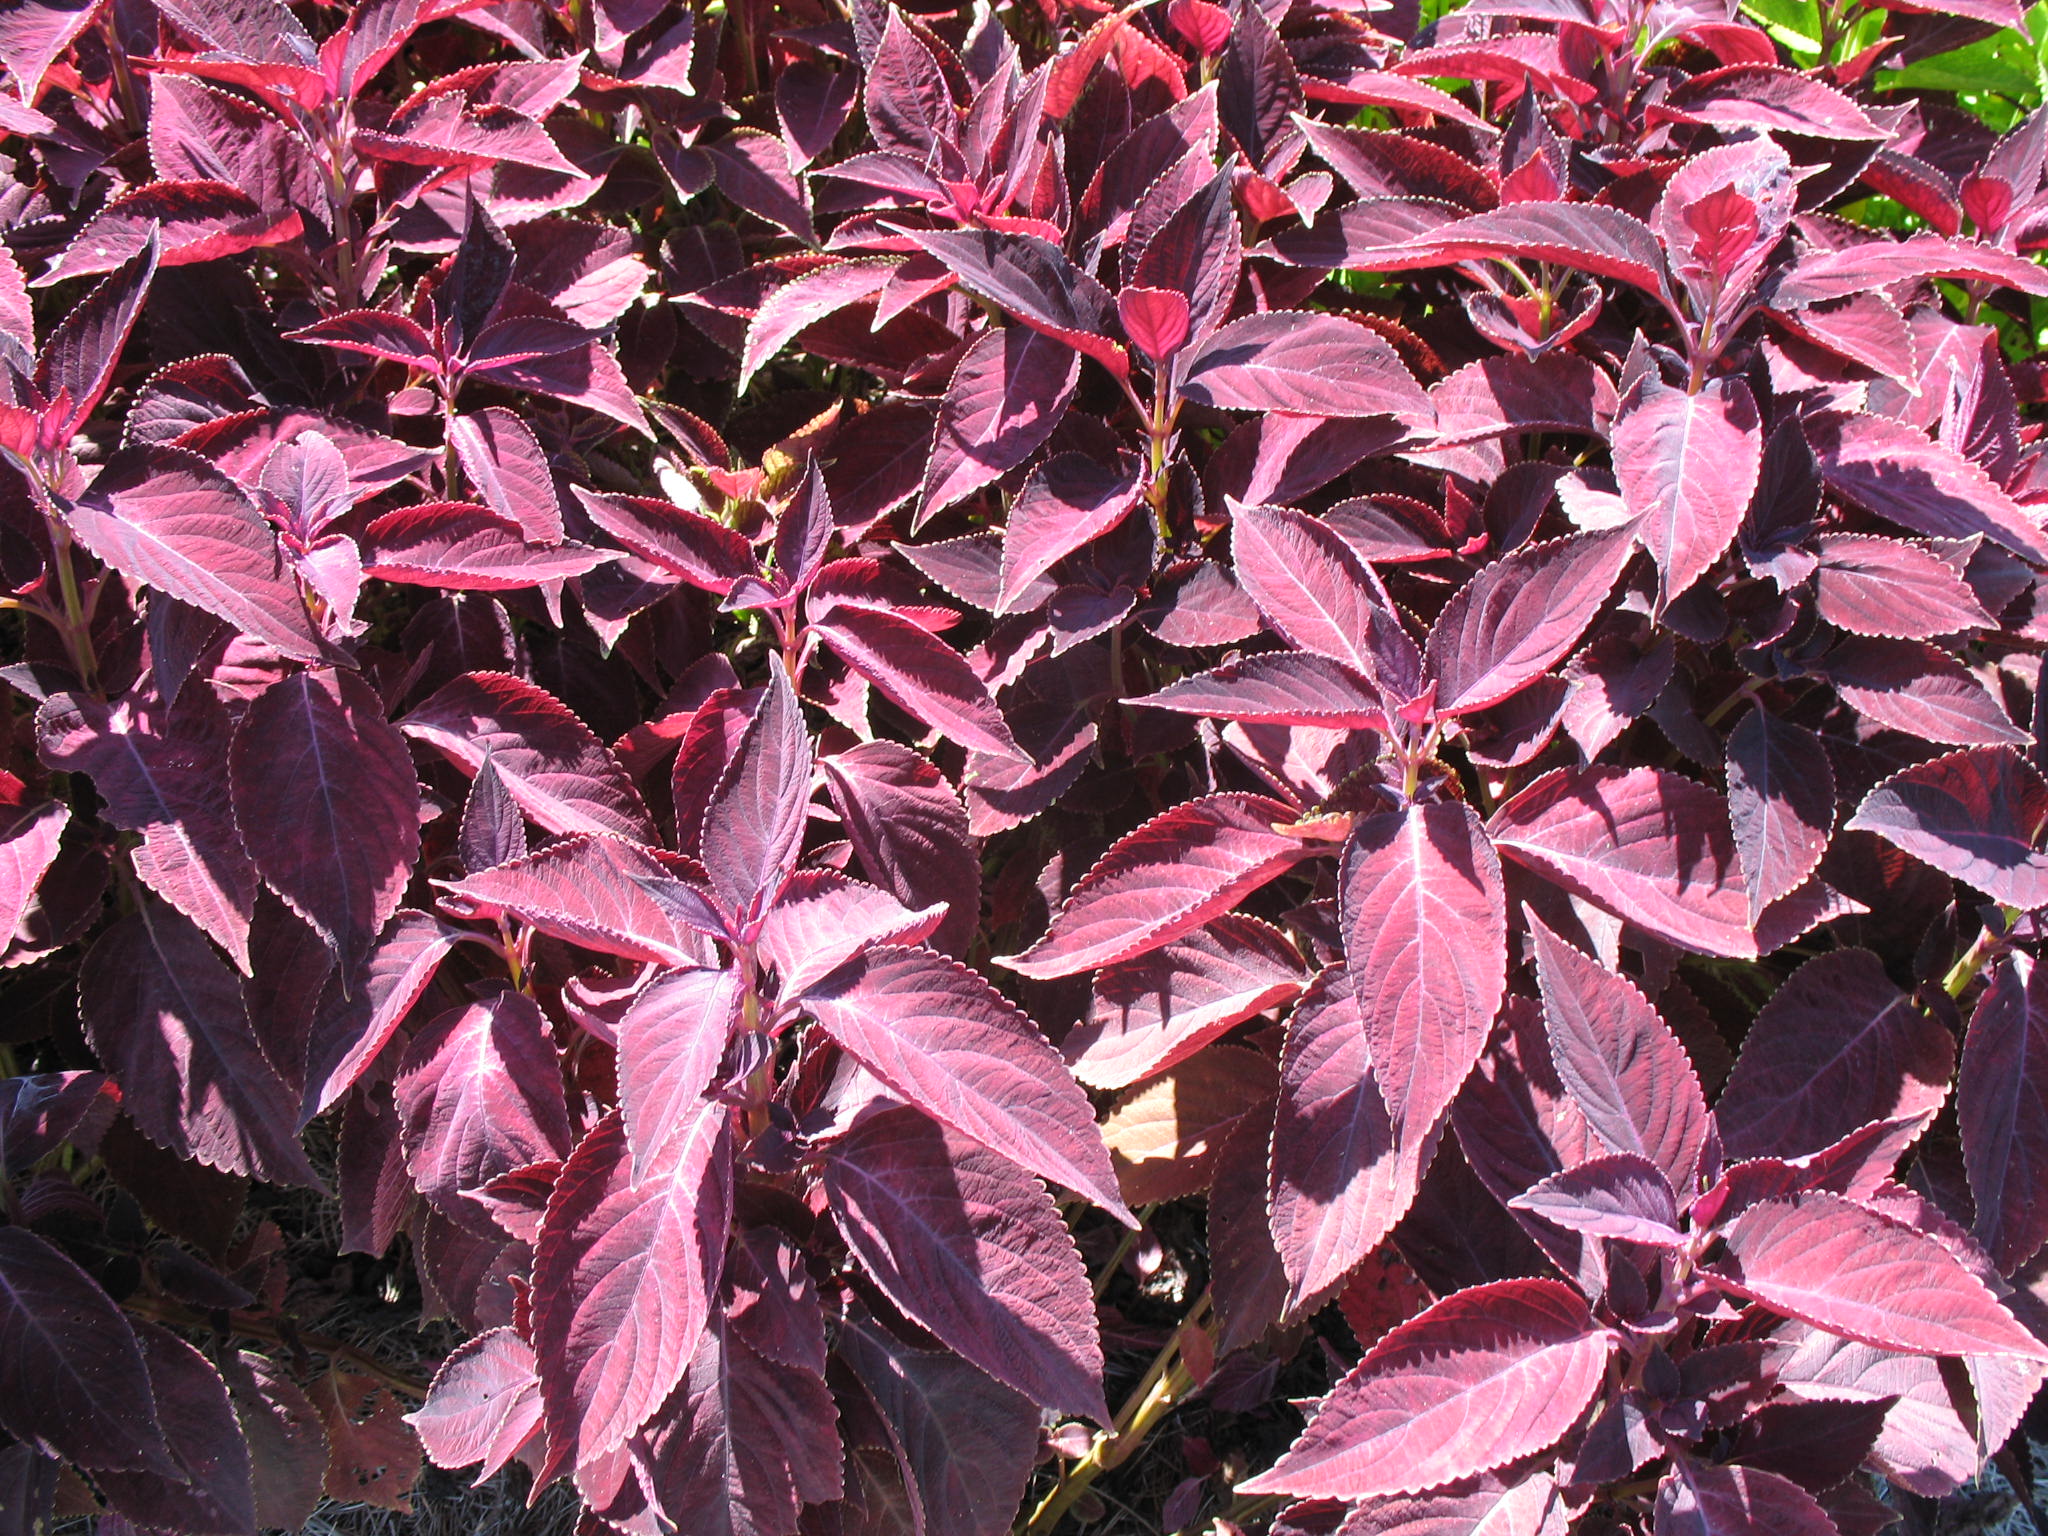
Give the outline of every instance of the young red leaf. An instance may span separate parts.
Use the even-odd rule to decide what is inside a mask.
[[[1077,1078],[1093,1088],[1122,1088],[1184,1060],[1240,1022],[1299,995],[1308,978],[1300,953],[1276,928],[1241,914],[1227,914],[1157,950],[1104,968],[1096,978],[1091,1013],[1067,1034],[1061,1047]]]
[[[707,804],[702,835],[702,858],[714,893],[740,930],[757,922],[795,868],[807,824],[812,784],[812,749],[799,704],[786,672],[776,667]]]
[[[1879,957],[1867,950],[1844,949],[1817,956],[1790,976],[1757,1014],[1717,1105],[1716,1116],[1728,1153],[1734,1157],[1798,1157],[1814,1153],[1869,1122],[1928,1114],[1944,1103],[1956,1053],[1950,1033],[1891,982]]]
[[[2048,828],[2048,783],[2018,754],[2006,748],[1977,748],[1953,753],[1896,773],[1870,792],[1845,827],[1873,832],[1906,853],[2008,905],[2029,911],[2048,903],[2048,854],[2040,848],[2043,831]]]
[[[1367,816],[1356,823],[1339,868],[1339,905],[1346,955],[1378,1085],[1404,1151],[1412,1154],[1436,1126],[1484,1047],[1504,993],[1507,958],[1506,901],[1498,860],[1475,814],[1461,801],[1443,801]]]
[[[0,1428],[43,1453],[102,1470],[157,1469],[160,1476],[172,1469],[152,1399],[143,1355],[130,1322],[99,1285],[63,1253],[22,1226],[0,1226],[0,1362]]]
[[[1728,1253],[1711,1268],[1716,1283],[1767,1308],[1845,1337],[1912,1354],[1949,1355],[2008,1355],[2048,1362],[2048,1345],[2031,1335],[1942,1240],[1833,1194],[1811,1192],[1792,1199],[1766,1201],[1741,1212],[1722,1228]]]
[[[542,1415],[534,1349],[511,1327],[499,1327],[477,1335],[457,1347],[437,1369],[425,1404],[406,1416],[434,1464],[451,1470],[479,1464],[476,1483],[480,1485],[500,1468],[537,1442]]]
[[[870,950],[806,993],[802,1004],[831,1038],[907,1101],[923,1106],[955,1130],[1034,1173],[1086,1196],[1122,1219],[1128,1219],[1088,1104],[1063,1062],[1029,1018],[968,967],[923,949],[884,945]]]
[[[1616,1153],[1643,1157],[1661,1170],[1674,1191],[1689,1194],[1708,1138],[1710,1119],[1697,1076],[1682,1044],[1634,984],[1559,938],[1532,914],[1526,914],[1537,963],[1552,1064],[1595,1137]]]
[[[1759,921],[1766,907],[1798,890],[1818,867],[1829,842],[1836,813],[1834,774],[1825,748],[1811,732],[1778,718],[1759,705],[1729,734],[1726,750],[1726,777],[1731,826],[1746,885],[1752,927]]]
[[[1428,399],[1391,345],[1375,333],[1347,319],[1328,314],[1279,311],[1240,317],[1176,358],[1174,370],[1179,394],[1190,402],[1220,408],[1346,418],[1390,416],[1405,424],[1418,425],[1434,422]]]
[[[557,699],[532,683],[504,674],[470,673],[449,683],[398,723],[404,733],[429,744],[461,768],[476,772],[488,753],[513,798],[533,821],[552,833],[604,832],[646,845],[656,841],[652,821],[636,788],[598,737]]]
[[[245,492],[222,472],[197,455],[164,445],[137,445],[119,452],[98,475],[87,493],[64,514],[78,540],[108,565],[181,601],[214,614],[291,659],[310,662],[323,660],[324,647],[271,528]]]
[[[618,1021],[617,1069],[621,1109],[632,1154],[631,1176],[641,1180],[665,1160],[671,1144],[702,1114],[701,1100],[712,1086],[741,1006],[739,979],[729,970],[705,968],[663,974],[639,994]]]
[[[1100,1382],[1102,1359],[1086,1270],[1049,1197],[1031,1176],[907,1106],[868,1108],[832,1143],[825,1164],[825,1187],[835,1216],[856,1258],[892,1302],[962,1356],[1046,1407],[1109,1422]]]
[[[1624,506],[1635,521],[1635,534],[1657,563],[1660,574],[1660,610],[1704,575],[1732,542],[1759,478],[1764,442],[1756,404],[1746,384],[1736,376],[1717,378],[1690,394],[1648,376],[1617,418],[1613,431],[1613,458]]]
[[[1575,1294],[1556,1280],[1511,1280],[1458,1292],[1388,1333],[1333,1390],[1303,1434],[1272,1469],[1238,1485],[1241,1491],[1355,1499],[1420,1491],[1502,1466],[1549,1447],[1575,1422],[1599,1386],[1613,1340]]]
[[[1285,1306],[1292,1313],[1326,1292],[1385,1238],[1412,1202],[1435,1142],[1398,1139],[1379,1087],[1349,969],[1332,967],[1317,978],[1297,1005],[1289,1023],[1280,1068],[1280,1091],[1271,1140],[1268,1195],[1271,1235],[1287,1284]]]
[[[144,897],[133,912],[106,930],[89,951],[82,966],[79,1005],[87,1041],[123,1090],[123,1107],[139,1128],[159,1146],[212,1168],[318,1189],[321,1184],[298,1141],[295,1096],[261,1053],[235,979],[187,918]]]
[[[893,702],[924,723],[971,748],[1001,758],[1027,760],[985,683],[959,654],[923,628],[885,609],[842,602],[812,620],[812,631]]]
[[[1118,295],[1118,316],[1122,329],[1139,351],[1156,363],[1168,359],[1184,345],[1190,334],[1189,301],[1181,292],[1166,288],[1138,286],[1123,288]]]
[[[521,1167],[567,1156],[572,1138],[560,1067],[549,1025],[532,998],[510,991],[444,1013],[424,1027],[408,1047],[393,1087],[406,1159],[416,1189],[449,1218],[477,1230],[491,1230],[489,1213],[470,1198],[470,1193]]]
[[[1596,765],[1548,773],[1499,807],[1486,829],[1496,847],[1567,889],[1685,950],[1736,958],[1753,958],[1759,946],[1749,927],[1747,897],[1723,798],[1692,780],[1655,768],[1622,769]]]
[[[1957,1102],[1963,1150],[1976,1214],[1974,1232],[2002,1273],[2012,1273],[2048,1241],[2048,1204],[2039,1197],[2048,1173],[2048,978],[2025,953],[2014,953],[1998,966],[1972,1014],[1964,1044]]]
[[[1547,673],[1572,648],[1605,601],[1631,551],[1629,535],[1617,530],[1522,547],[1482,569],[1451,596],[1432,628],[1425,652],[1425,667],[1437,683],[1436,709],[1445,716],[1480,710],[1511,696]]]
[[[731,1205],[729,1108],[704,1100],[688,1122],[678,1127],[666,1165],[637,1185],[630,1178],[628,1149],[621,1116],[609,1113],[588,1132],[564,1165],[534,1246],[533,1335],[549,1455],[536,1487],[570,1464],[581,1465],[621,1443],[647,1422],[684,1375],[715,1303]]]
[[[270,686],[251,703],[236,731],[228,764],[235,817],[245,845],[266,883],[321,934],[347,975],[352,975],[401,901],[419,846],[419,787],[405,739],[384,718],[381,700],[353,675],[323,669],[299,672]]]
[[[1138,956],[1174,940],[1235,905],[1244,896],[1299,861],[1308,851],[1302,842],[1274,829],[1292,823],[1296,814],[1282,802],[1256,795],[1222,794],[1194,800],[1160,814],[1116,843],[1071,890],[1044,936],[1028,950],[998,962],[1025,975],[1040,978],[1068,975]]]

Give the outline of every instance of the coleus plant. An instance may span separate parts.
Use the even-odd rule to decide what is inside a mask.
[[[2048,985],[2036,971],[2048,877],[2040,572],[2048,557],[2032,321],[2047,119],[2000,134],[1885,71],[2021,21],[1991,0],[1823,12],[1800,44],[1717,5],[1475,0],[1440,17],[1319,0],[1135,5],[284,3],[25,0],[0,18],[7,253],[0,260],[0,572],[8,603],[0,1114],[0,1529],[66,1516],[202,1536],[301,1526],[321,1496],[402,1506],[421,1460],[573,1486],[593,1531],[1042,1533],[1088,1524],[1102,1491],[1179,1486],[1142,1520],[1293,1532],[1863,1534],[1999,1463],[2026,1493],[2025,1436],[2048,1362]],[[449,1317],[466,1339],[428,1372],[348,1337],[337,1288]],[[1190,1399],[1259,1426],[1239,1447],[1158,1433]]]

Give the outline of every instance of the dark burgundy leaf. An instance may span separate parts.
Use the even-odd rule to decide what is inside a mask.
[[[2048,986],[2030,956],[2015,954],[1998,966],[1972,1014],[1963,1048],[1957,1103],[1962,1142],[1976,1214],[1975,1233],[2002,1273],[2012,1273],[2048,1241],[2048,1204],[2038,1198],[2048,1154],[2048,1029]]]
[[[1817,869],[1829,842],[1836,813],[1834,774],[1825,748],[1811,732],[1780,719],[1760,706],[1751,711],[1727,738],[1726,769],[1731,826],[1748,893],[1750,922],[1756,925],[1767,906],[1797,891]]]
[[[2029,911],[2048,903],[2048,854],[2039,849],[2043,829],[2048,827],[2048,785],[2019,754],[2004,748],[1977,748],[1954,753],[1897,773],[1872,790],[1845,827],[1873,832],[1901,850],[2007,904]]]

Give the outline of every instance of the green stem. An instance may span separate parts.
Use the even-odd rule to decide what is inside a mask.
[[[62,625],[65,643],[77,674],[88,690],[96,695],[99,691],[96,660],[91,641],[90,628],[72,561],[72,541],[68,531],[57,517],[51,515],[47,520],[54,551],[54,559],[63,606],[64,621]]]

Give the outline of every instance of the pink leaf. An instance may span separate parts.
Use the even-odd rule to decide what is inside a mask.
[[[1008,759],[1027,760],[985,683],[955,650],[921,627],[884,609],[842,602],[812,620],[811,630],[894,703],[930,727],[977,751]]]
[[[1092,1088],[1123,1088],[1173,1066],[1246,1019],[1298,997],[1307,979],[1301,955],[1279,930],[1242,914],[1227,914],[1157,950],[1104,968],[1096,978],[1092,1012],[1068,1033],[1061,1046],[1078,1079]]]
[[[918,516],[920,522],[1018,466],[1039,449],[1065,415],[1078,379],[1080,356],[1074,349],[1026,325],[986,331],[971,344],[956,366],[940,408],[935,435],[924,471]]]
[[[560,506],[548,459],[524,421],[510,410],[495,406],[449,418],[446,435],[475,491],[493,511],[517,525],[525,540],[549,546],[562,543],[563,527]]]
[[[757,573],[757,562],[746,539],[735,531],[700,514],[654,498],[597,494],[575,486],[577,497],[594,524],[635,555],[690,584],[722,596],[738,578]]]
[[[1823,534],[1813,542],[1819,561],[1813,575],[1816,610],[1829,622],[1857,634],[1895,638],[1928,639],[1989,626],[1994,622],[1972,589],[1953,568],[1924,546],[1906,541],[1859,534]]]
[[[1340,662],[1306,652],[1286,651],[1246,656],[1171,684],[1158,692],[1125,702],[1216,719],[1285,725],[1300,725],[1385,731],[1388,711],[1369,682]]]
[[[1507,1464],[1551,1446],[1573,1424],[1599,1387],[1612,1341],[1575,1294],[1558,1281],[1508,1280],[1459,1292],[1386,1334],[1328,1396],[1307,1429],[1274,1467],[1237,1487],[1244,1492],[1358,1499],[1427,1489]]]
[[[1549,1176],[1509,1202],[1512,1208],[1526,1211],[1575,1232],[1606,1239],[1677,1249],[1685,1245],[1671,1183],[1656,1164],[1636,1154],[1621,1154],[1595,1160]]]
[[[451,1470],[478,1464],[477,1485],[537,1442],[541,1424],[541,1406],[534,1350],[513,1328],[501,1326],[464,1341],[437,1369],[425,1404],[406,1416],[434,1464]]]
[[[945,915],[941,906],[910,910],[887,893],[828,869],[798,870],[764,916],[755,942],[761,961],[773,972],[778,995],[794,997],[806,992],[854,956],[876,945],[916,945],[929,938]]]
[[[580,834],[568,837],[526,858],[452,882],[441,882],[445,903],[468,917],[507,913],[566,940],[604,953],[681,968],[709,963],[710,953],[700,934],[724,932],[706,897],[680,880],[648,850],[611,838]]]
[[[1124,1220],[1128,1218],[1086,1097],[1032,1020],[966,966],[923,949],[883,946],[866,952],[806,994],[802,1004],[831,1038],[907,1101],[929,1107],[929,1112],[971,1139],[1051,1181],[1077,1191]]]
[[[1412,1154],[1436,1126],[1484,1047],[1504,993],[1507,958],[1506,904],[1498,860],[1475,814],[1461,801],[1442,801],[1368,816],[1356,822],[1339,873],[1339,907],[1349,969],[1367,1035],[1374,1073],[1404,1151]]]
[[[245,492],[211,463],[179,448],[143,444],[118,453],[97,476],[86,496],[66,510],[66,519],[82,544],[113,568],[170,596],[214,614],[291,659],[310,662],[323,660],[323,646],[271,528]]]
[[[632,1177],[642,1180],[666,1158],[670,1144],[701,1114],[700,1102],[712,1087],[740,1008],[741,991],[737,975],[726,969],[702,968],[661,975],[636,997],[618,1021],[617,1070],[620,1102],[632,1155]]]
[[[894,743],[872,741],[826,758],[820,763],[828,793],[867,876],[887,890],[907,909],[943,904],[946,914],[930,936],[931,947],[956,955],[964,952],[980,920],[981,865],[959,793],[932,764],[910,749]]]
[[[1347,418],[1390,416],[1404,423],[1433,423],[1430,402],[1391,345],[1373,331],[1335,314],[1276,311],[1237,318],[1176,358],[1174,369],[1182,397],[1209,407]]]
[[[1633,549],[1627,534],[1618,531],[1581,535],[1544,544],[1526,545],[1482,569],[1451,596],[1430,632],[1424,665],[1438,683],[1437,713],[1451,715],[1482,709],[1511,696],[1546,674],[1572,648],[1603,604]]]
[[[1685,950],[1734,958],[1753,958],[1759,948],[1748,923],[1748,901],[1723,798],[1684,776],[1653,768],[1620,769],[1597,765],[1548,773],[1499,807],[1486,828],[1496,848],[1580,896]]]
[[[1785,981],[1757,1014],[1717,1105],[1716,1118],[1731,1157],[1798,1157],[1814,1153],[1872,1121],[1912,1117],[1937,1110],[1945,1100],[1956,1053],[1950,1033],[1891,982],[1879,957],[1867,950],[1847,949],[1816,956]]]
[[[1139,286],[1125,288],[1118,294],[1118,314],[1123,330],[1137,348],[1153,361],[1164,361],[1181,348],[1189,336],[1189,303],[1186,295],[1171,289]]]
[[[942,1127],[913,1108],[873,1106],[829,1147],[824,1182],[833,1211],[859,1264],[906,1314],[972,1362],[1044,1406],[1109,1422],[1101,1387],[1102,1358],[1087,1273],[1049,1197],[1030,1175]]]
[[[532,820],[551,832],[605,832],[644,845],[655,842],[653,823],[636,788],[601,741],[557,699],[529,681],[500,673],[469,673],[446,685],[398,723],[405,733],[432,746],[462,768],[475,773],[488,753],[511,796]]]
[[[1272,1238],[1289,1285],[1286,1304],[1292,1312],[1328,1290],[1385,1238],[1413,1200],[1434,1142],[1399,1141],[1380,1092],[1350,972],[1333,966],[1318,977],[1294,1009],[1282,1057],[1279,1102],[1272,1135],[1268,1195]]]
[[[2027,954],[2016,952],[1996,968],[1971,1017],[1964,1045],[1957,1104],[1963,1150],[1976,1211],[1975,1233],[2002,1272],[2011,1273],[2048,1242],[2048,1202],[2039,1197],[2048,1176],[2048,978]]]
[[[1711,1124],[1699,1082],[1684,1047],[1633,983],[1566,943],[1529,913],[1528,922],[1542,991],[1544,1020],[1556,1073],[1595,1136],[1614,1152],[1644,1157],[1662,1171],[1675,1191],[1691,1192]]]
[[[1658,603],[1661,609],[1706,573],[1732,542],[1756,485],[1762,461],[1763,439],[1756,404],[1743,380],[1731,376],[1715,379],[1693,394],[1665,385],[1653,376],[1645,379],[1640,394],[1624,406],[1613,429],[1613,457],[1624,505],[1635,522],[1636,535],[1655,560],[1661,574]]]
[[[1750,1466],[1702,1464],[1687,1457],[1677,1457],[1659,1487],[1655,1506],[1657,1536],[1823,1536],[1837,1536],[1837,1527],[1813,1495],[1785,1477]]]
[[[419,849],[419,787],[406,742],[384,717],[380,699],[356,676],[322,669],[300,672],[271,685],[249,707],[236,730],[229,761],[229,782],[241,837],[265,882],[313,927],[335,953],[345,975],[352,975],[401,900]]]
[[[1421,658],[1390,608],[1373,575],[1350,546],[1325,523],[1286,509],[1239,507],[1233,510],[1232,541],[1238,579],[1275,629],[1295,646],[1349,665],[1378,686],[1404,700],[1420,690]]]
[[[1241,898],[1298,862],[1309,850],[1301,841],[1273,829],[1294,822],[1296,813],[1282,802],[1256,795],[1222,794],[1191,801],[1160,814],[1116,843],[1072,889],[1045,934],[1032,948],[999,962],[1025,975],[1040,978],[1068,975],[1134,957],[1164,945],[1235,906]]]
[[[2002,490],[1980,466],[1907,423],[1880,416],[1827,414],[1805,420],[1804,426],[1828,489],[1866,510],[1914,532],[1939,538],[1964,538],[1979,533],[2036,563],[2048,562],[2048,539],[2033,516]],[[1902,254],[1912,243],[1881,242],[1885,255]],[[1923,267],[1914,276],[1928,275]]]
[[[1728,1255],[1711,1268],[1716,1283],[1773,1311],[1802,1320],[1840,1336],[1908,1353],[1943,1355],[2007,1355],[2048,1362],[2048,1345],[2033,1336],[1940,1239],[1830,1193],[1810,1193],[1791,1199],[1766,1201],[1741,1212],[1722,1228]]]
[[[70,819],[70,809],[60,801],[48,801],[14,817],[0,836],[0,923],[6,924],[4,931],[11,940],[31,906],[43,879],[58,856],[61,837]]]
[[[1035,582],[1057,563],[1120,524],[1138,502],[1142,484],[1136,461],[1125,455],[1121,462],[1106,467],[1083,453],[1057,453],[1039,467],[1011,505],[1003,536],[1001,585],[996,612],[1005,613],[1036,605],[1023,601]]]
[[[308,1045],[302,1123],[331,1107],[367,1072],[436,975],[440,963],[457,943],[461,933],[426,912],[400,909],[359,973],[349,978],[346,993],[331,976],[315,1014]]]
[[[2048,786],[2030,764],[2007,748],[1978,748],[1950,754],[1896,773],[1872,790],[1846,825],[1849,830],[1870,830],[1904,852],[2006,904],[2028,911],[2048,903],[2048,855],[2040,847],[2043,831],[2048,828]]]
[[[2008,718],[2004,707],[1981,677],[1949,652],[1920,642],[1848,636],[1840,642],[1814,667],[1858,713],[1875,722],[1947,746],[1991,746],[2025,743],[2029,737]]]
[[[678,1131],[667,1166],[637,1185],[630,1180],[628,1149],[621,1119],[615,1112],[596,1123],[566,1162],[535,1243],[532,1335],[539,1371],[549,1456],[536,1487],[568,1464],[582,1465],[621,1443],[645,1423],[684,1376],[715,1301],[731,1206],[729,1108],[706,1100]]]
[[[494,511],[466,503],[426,503],[400,509],[377,518],[362,532],[363,574],[394,582],[450,590],[510,590],[538,586],[580,576],[617,558],[613,553],[563,541],[546,548],[530,545],[520,524]]]
[[[701,854],[713,892],[741,931],[756,923],[795,868],[807,824],[812,784],[812,746],[787,672],[776,666],[708,801],[702,831]]]

